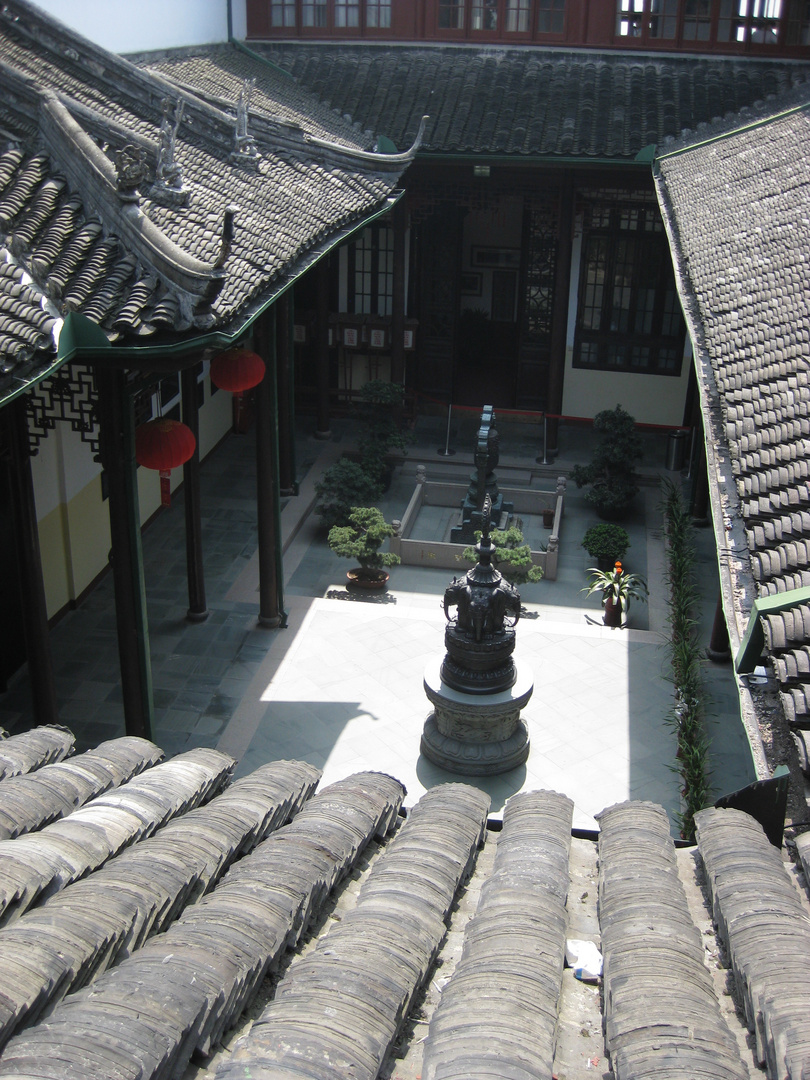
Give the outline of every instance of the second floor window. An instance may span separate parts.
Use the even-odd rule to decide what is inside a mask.
[[[537,30],[539,34],[547,34],[562,35],[564,30],[565,10],[565,0],[538,0],[537,21]]]
[[[662,220],[651,195],[638,203],[595,200],[587,206],[583,243],[574,355],[574,367],[678,376],[682,366],[685,330]]]
[[[298,25],[307,30],[343,30],[360,29],[363,18],[365,27],[375,29],[385,29],[391,27],[391,0],[345,0],[270,0],[270,23],[273,28],[286,28],[294,30]]]
[[[391,24],[391,0],[367,0],[366,7],[366,25],[371,28],[390,28]]]
[[[393,284],[393,230],[388,224],[378,224],[365,228],[359,238],[349,249],[348,286],[349,310],[354,314],[366,314],[382,316],[390,316],[392,312]]]
[[[619,39],[636,39],[641,44],[658,40],[679,40],[686,43],[726,46],[751,46],[802,45],[810,42],[810,3],[806,0],[615,0],[615,34]]]

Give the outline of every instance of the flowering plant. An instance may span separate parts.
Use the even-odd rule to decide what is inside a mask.
[[[620,606],[626,613],[629,609],[629,603],[631,599],[646,601],[648,594],[646,582],[638,575],[625,572],[620,561],[616,561],[612,569],[608,571],[603,571],[596,568],[589,568],[587,572],[592,575],[590,584],[587,588],[582,590],[588,597],[595,592],[601,592],[603,606],[609,601]]]

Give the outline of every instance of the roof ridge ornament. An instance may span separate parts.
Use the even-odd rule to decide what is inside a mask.
[[[129,143],[115,153],[115,165],[118,197],[124,202],[131,203],[138,203],[140,199],[139,185],[147,178],[148,170],[146,155],[142,147]]]
[[[412,161],[422,144],[427,123],[429,119],[429,115],[422,115],[414,142],[406,152],[389,154],[372,151],[356,149],[335,141],[320,139],[304,132],[304,139],[306,143],[343,154],[351,158],[368,162],[389,165],[405,164]]]
[[[251,93],[256,82],[255,78],[244,79],[237,102],[236,123],[234,142],[234,149],[228,158],[231,162],[240,166],[252,169],[258,169],[261,156],[256,145],[255,139],[248,133],[248,123]]]
[[[178,97],[172,109],[172,101],[167,95],[162,102],[163,114],[161,124],[155,179],[150,192],[150,198],[159,205],[176,207],[189,205],[190,189],[184,184],[181,166],[175,161],[175,148],[176,136],[184,113],[185,101]]]

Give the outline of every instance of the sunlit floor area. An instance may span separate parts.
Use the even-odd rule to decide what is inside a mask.
[[[298,442],[299,495],[285,500],[283,511],[286,629],[258,628],[255,490],[255,450],[251,436],[232,436],[203,464],[202,506],[208,621],[188,624],[182,496],[145,531],[143,543],[155,703],[154,738],[169,755],[195,745],[216,746],[238,757],[240,774],[274,758],[302,758],[320,767],[329,781],[363,768],[390,772],[407,785],[410,805],[430,786],[464,778],[445,771],[420,756],[421,730],[431,707],[423,688],[424,667],[444,653],[442,596],[453,572],[413,567],[394,568],[387,593],[359,600],[344,586],[346,565],[331,553],[315,516],[307,514],[315,480],[347,445],[337,424],[334,441],[320,444],[302,427]],[[534,693],[522,714],[530,730],[530,754],[526,764],[500,776],[470,780],[490,793],[496,817],[508,796],[522,789],[548,788],[567,793],[576,803],[574,827],[593,830],[595,813],[628,797],[658,800],[675,819],[679,802],[674,735],[666,719],[673,703],[665,650],[666,618],[656,462],[665,476],[662,442],[645,454],[646,480],[628,527],[632,541],[625,565],[650,580],[650,603],[633,605],[627,629],[604,628],[598,599],[582,594],[589,559],[579,542],[595,517],[573,485],[566,502],[558,579],[522,587],[524,614],[517,626],[516,660],[534,678]],[[60,720],[75,731],[80,749],[124,732],[111,583],[108,576],[78,610],[69,613],[52,632]],[[754,778],[730,666],[705,663],[715,794],[733,790]],[[439,455],[445,429],[437,419],[417,423],[417,438],[382,503],[387,519],[401,517],[414,486],[416,464],[424,464],[429,478],[453,474],[465,484],[472,468],[473,417],[453,431],[458,449],[452,458]],[[538,465],[542,450],[536,425],[512,424],[501,427],[501,468],[509,484],[541,480],[545,487],[589,451],[579,432],[567,432],[554,465]],[[697,531],[699,591],[704,601],[706,642],[717,596],[717,573],[710,530]],[[30,693],[24,671],[0,698],[0,723],[12,732],[30,725]]]

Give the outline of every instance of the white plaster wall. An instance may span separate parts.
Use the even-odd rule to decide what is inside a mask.
[[[32,460],[31,464],[36,496],[37,517],[41,520],[59,504],[68,502],[87,486],[101,471],[101,465],[93,460],[93,453],[89,444],[81,440],[81,434],[72,431],[68,423],[60,421],[40,445],[39,452]]]
[[[136,5],[129,0],[35,0],[38,7],[101,46],[116,53],[144,52],[167,48],[207,44],[227,41],[227,0],[140,0]],[[245,0],[232,0],[233,37],[244,39],[246,35],[246,15]]]
[[[582,246],[582,220],[580,215],[576,220],[573,240],[562,413],[566,416],[592,418],[600,411],[621,405],[639,423],[678,427],[682,424],[692,358],[691,343],[687,335],[684,348],[684,357],[680,377],[622,372],[596,371],[572,367]]]

